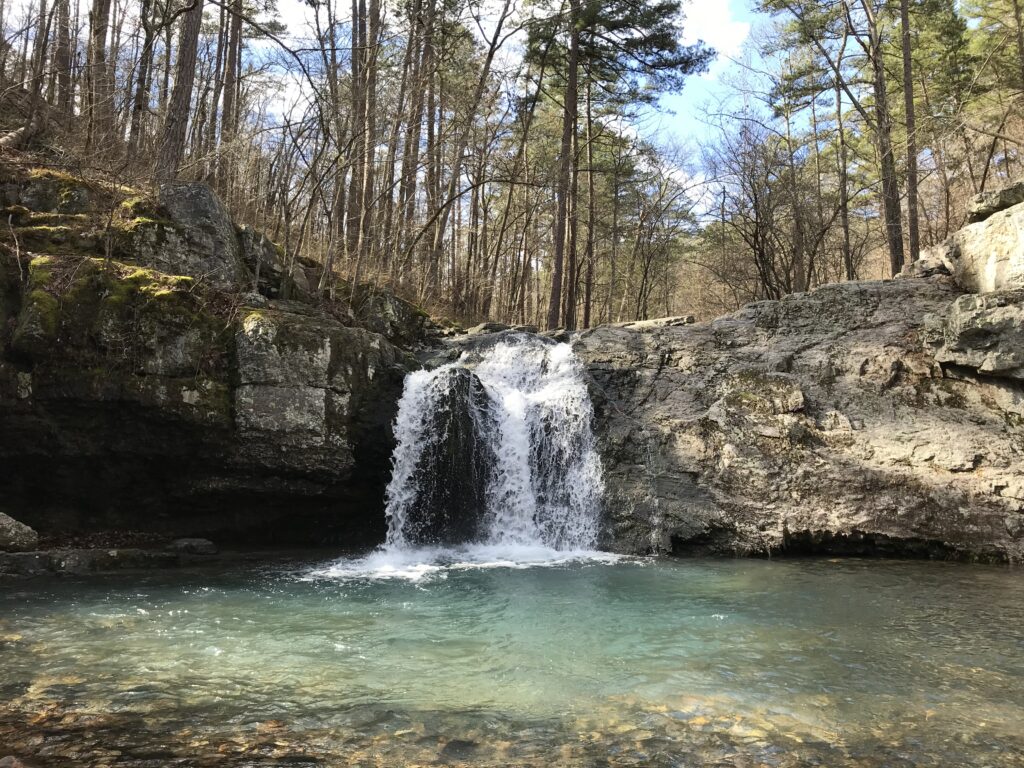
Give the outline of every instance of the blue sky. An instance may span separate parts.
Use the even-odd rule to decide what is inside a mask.
[[[685,41],[689,43],[700,39],[718,51],[719,55],[706,74],[689,78],[681,92],[663,97],[660,105],[672,114],[652,115],[645,123],[641,132],[657,141],[672,140],[685,144],[693,144],[705,138],[708,132],[705,120],[706,108],[716,103],[728,91],[722,81],[738,68],[731,61],[742,56],[743,47],[761,16],[752,10],[752,0],[691,0],[683,5],[687,20],[684,25]]]

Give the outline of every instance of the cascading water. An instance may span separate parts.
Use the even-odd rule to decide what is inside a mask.
[[[414,546],[466,544],[536,546],[562,551],[592,550],[597,543],[599,507],[603,488],[601,466],[591,428],[592,409],[581,366],[569,346],[526,334],[510,334],[435,370],[414,372],[407,377],[395,426],[396,444],[392,479],[387,489],[388,550],[403,550]]]

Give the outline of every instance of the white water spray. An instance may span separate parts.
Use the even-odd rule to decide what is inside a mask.
[[[503,337],[485,351],[465,353],[459,360],[431,371],[419,371],[408,375],[395,424],[396,445],[392,478],[386,493],[388,529],[386,548],[394,552],[422,543],[422,531],[432,523],[424,518],[428,483],[457,485],[466,478],[437,477],[437,472],[474,472],[483,508],[476,511],[475,539],[469,543],[489,546],[538,547],[560,551],[592,550],[597,543],[600,502],[603,490],[601,467],[591,427],[592,409],[581,366],[568,344],[554,344],[524,333]],[[463,432],[472,432],[472,440],[462,439],[461,446],[469,445],[466,466],[431,466],[438,456],[451,456],[456,435],[451,417],[438,429],[438,414],[451,412],[453,400],[462,411]],[[469,385],[460,369],[472,371]]]

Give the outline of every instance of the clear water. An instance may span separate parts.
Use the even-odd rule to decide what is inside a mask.
[[[536,551],[528,568],[529,554],[475,549],[431,559],[372,557],[335,563],[280,562],[267,565],[0,584],[0,751],[20,753],[38,765],[442,765],[845,766],[1024,766],[1024,571],[952,564],[845,560],[737,561],[597,560]]]

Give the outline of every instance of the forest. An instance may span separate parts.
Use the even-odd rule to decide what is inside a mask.
[[[706,135],[687,143],[644,134],[644,120],[714,61],[717,53],[703,43],[684,43],[686,7],[675,0],[401,0],[308,0],[286,25],[273,0],[0,0],[0,148],[41,153],[74,172],[103,174],[129,186],[148,187],[170,179],[203,180],[215,188],[236,220],[267,231],[293,266],[299,258],[319,265],[319,291],[327,297],[366,284],[395,293],[456,322],[490,320],[570,329],[684,313],[706,317],[831,282],[892,276],[963,224],[966,200],[1019,175],[1024,79],[1024,11],[1019,0],[759,0],[758,22],[717,103],[695,105],[709,125]]]

